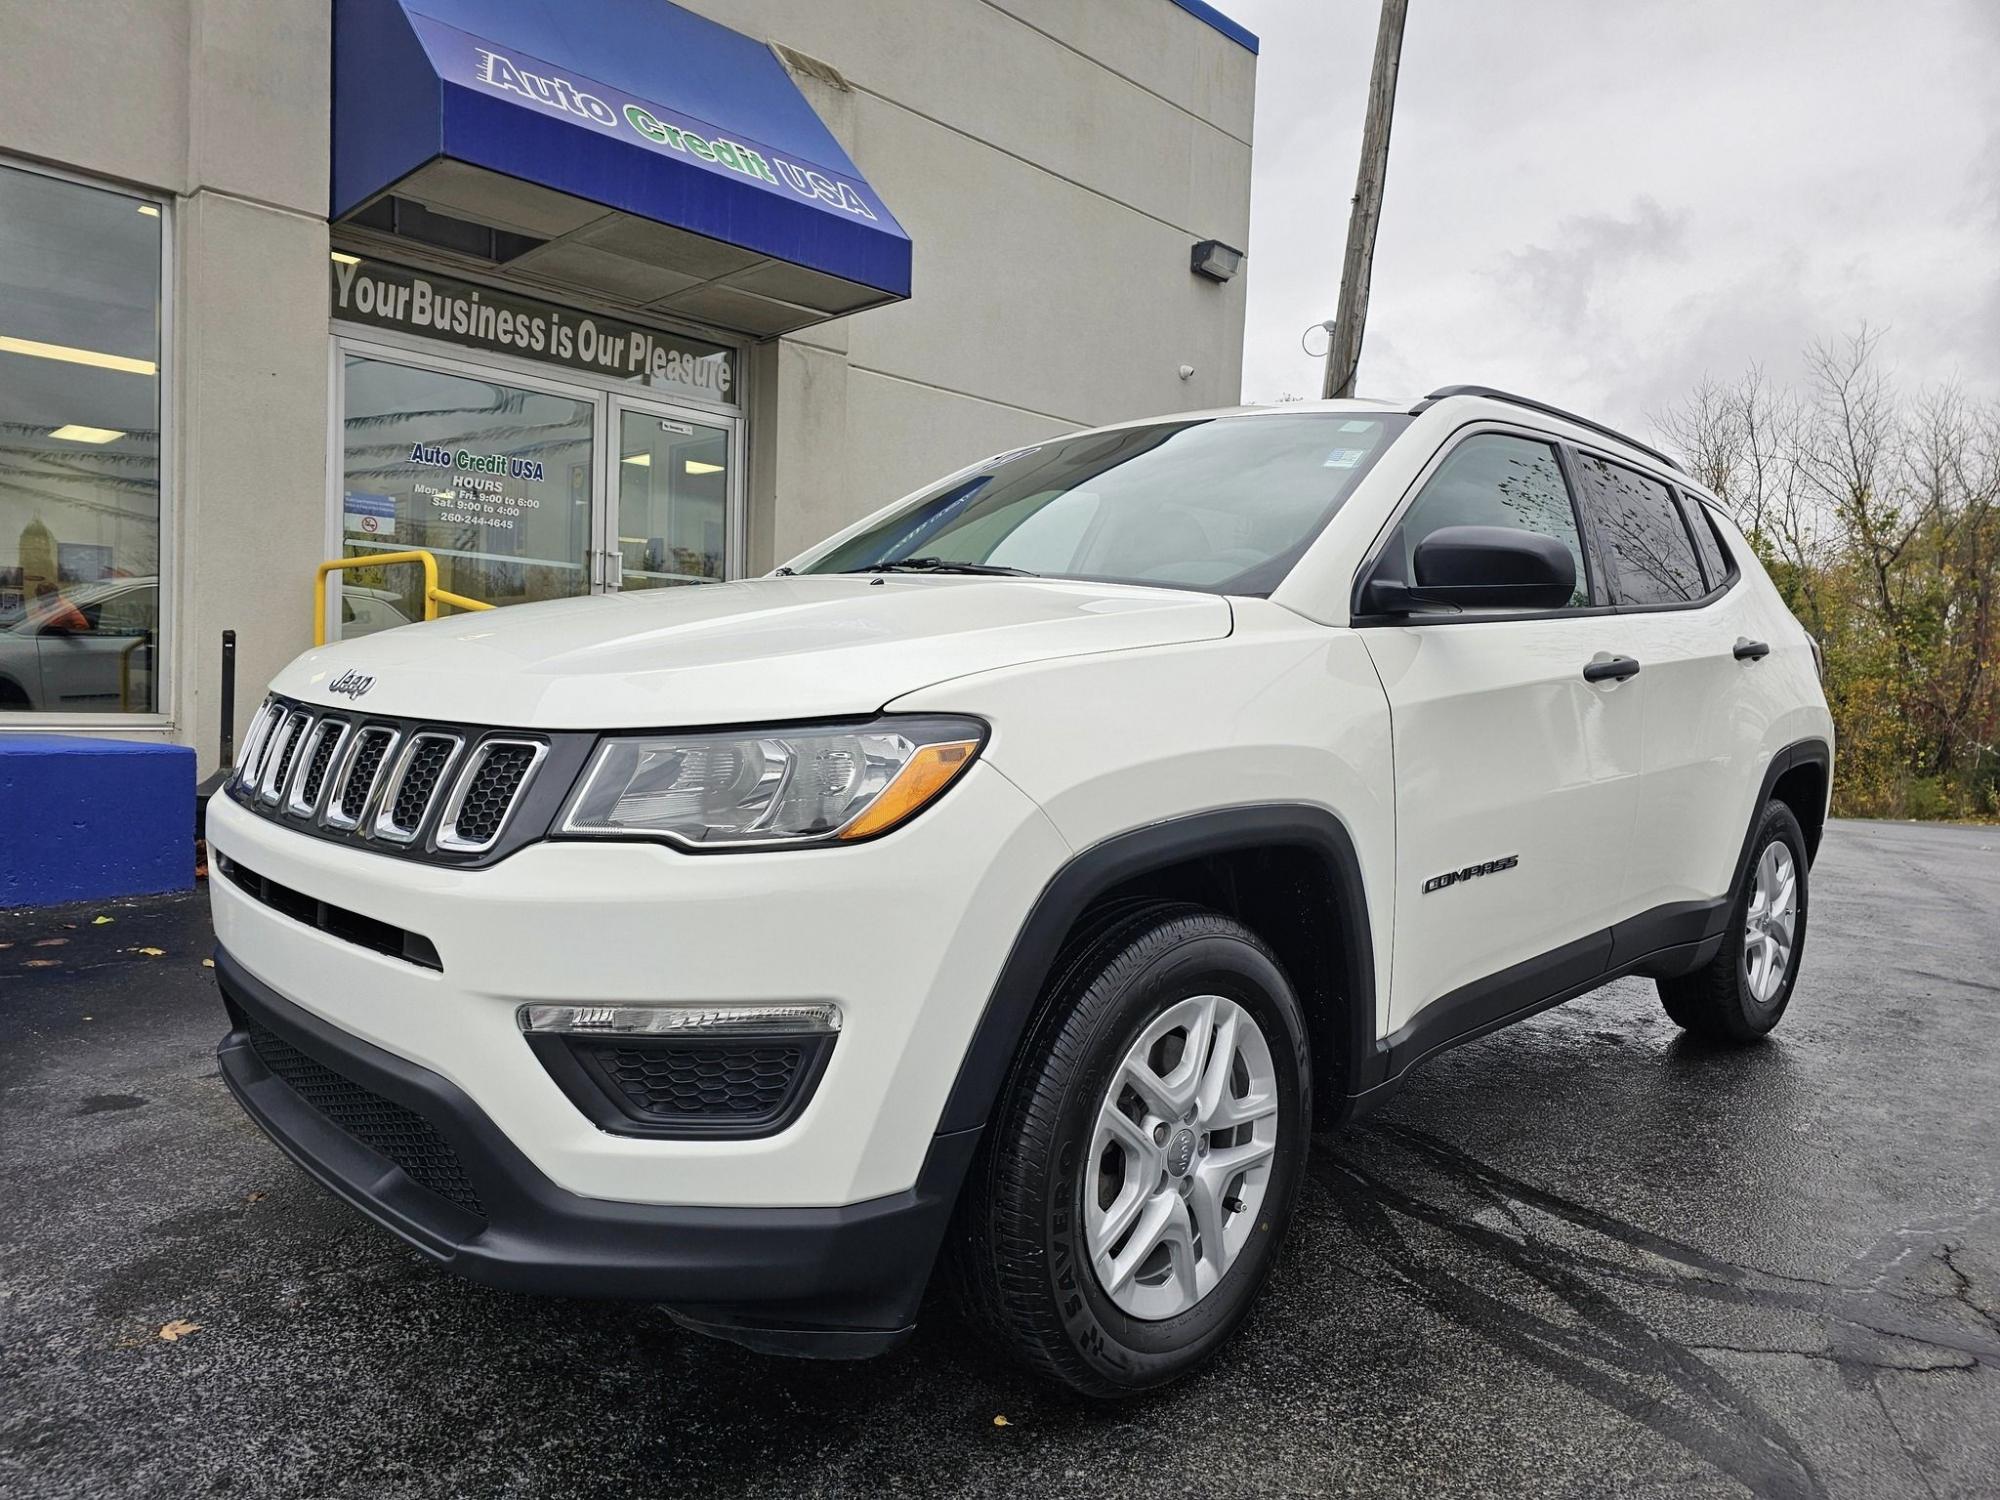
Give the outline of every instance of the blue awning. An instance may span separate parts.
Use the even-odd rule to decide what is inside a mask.
[[[404,235],[459,258],[504,263],[511,275],[764,335],[910,295],[911,241],[766,45],[660,0],[335,0],[331,217],[365,230]]]

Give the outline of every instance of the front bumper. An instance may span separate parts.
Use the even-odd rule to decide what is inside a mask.
[[[1006,779],[981,762],[934,808],[890,836],[852,848],[700,856],[639,842],[540,841],[484,869],[441,869],[303,835],[217,797],[209,806],[209,842],[219,870],[233,863],[344,916],[330,925],[258,898],[227,874],[209,884],[217,940],[238,968],[320,1022],[448,1081],[555,1187],[585,1199],[658,1206],[832,1208],[878,1200],[915,1187],[963,1059],[1024,915],[1068,851],[1044,815]],[[645,1139],[601,1129],[536,1055],[516,1018],[523,1005],[707,1005],[832,1001],[842,1012],[841,1032],[809,1101],[782,1129],[756,1139]],[[370,923],[424,938],[428,964],[369,940]]]
[[[854,1358],[880,1352],[908,1333],[979,1131],[935,1136],[916,1184],[907,1191],[839,1207],[680,1207],[593,1199],[563,1190],[539,1171],[464,1092],[436,1073],[329,1025],[261,983],[225,950],[217,950],[216,973],[233,1024],[218,1053],[224,1079],[247,1112],[300,1166],[363,1213],[459,1274],[495,1287],[538,1293],[661,1302],[688,1325],[769,1351]]]

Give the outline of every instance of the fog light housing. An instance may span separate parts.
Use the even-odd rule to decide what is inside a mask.
[[[774,1134],[788,1126],[807,1105],[827,1064],[841,1025],[839,1007],[825,1001],[731,1005],[523,1005],[516,1014],[529,1046],[563,1092],[599,1128],[613,1134],[666,1138],[747,1138]]]

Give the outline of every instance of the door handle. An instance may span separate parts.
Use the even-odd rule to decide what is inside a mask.
[[[1771,649],[1768,643],[1752,640],[1739,636],[1733,648],[1733,655],[1738,660],[1760,660],[1769,654]]]
[[[1637,675],[1642,668],[1638,660],[1628,656],[1613,656],[1606,659],[1593,660],[1585,664],[1582,673],[1584,680],[1592,683],[1608,680],[1625,680]]]

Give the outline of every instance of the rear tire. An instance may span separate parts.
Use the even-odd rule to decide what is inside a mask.
[[[1113,1398],[1185,1375],[1212,1356],[1242,1321],[1272,1265],[1296,1197],[1309,1140],[1310,1068],[1307,1034],[1298,998],[1270,950],[1243,925],[1200,907],[1151,901],[1124,910],[1090,931],[1059,960],[1048,1000],[1015,1065],[961,1200],[952,1246],[952,1274],[962,1310],[1001,1349],[1036,1372],[1090,1396]]]
[[[1733,903],[1722,947],[1708,964],[1692,973],[1656,981],[1661,1001],[1671,1019],[1692,1034],[1716,1042],[1744,1045],[1772,1031],[1789,1003],[1803,955],[1808,915],[1808,868],[1804,835],[1789,806],[1774,800],[1765,805],[1751,843],[1752,854]]]

